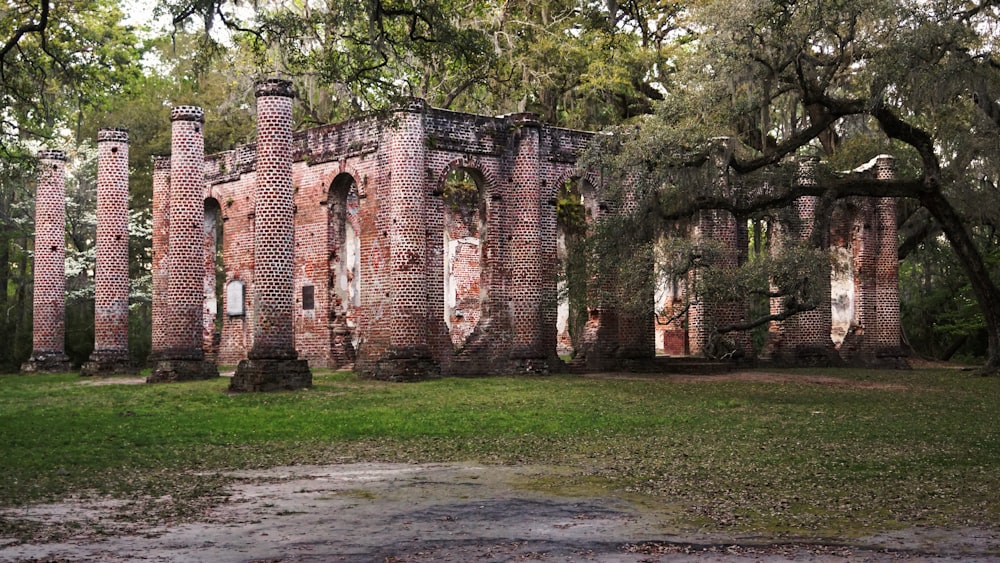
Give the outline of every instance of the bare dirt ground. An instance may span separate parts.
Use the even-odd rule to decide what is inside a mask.
[[[553,561],[649,562],[672,561],[1000,561],[1000,530],[912,528],[859,538],[814,540],[727,535],[676,526],[678,507],[595,491],[555,495],[540,491],[530,483],[572,473],[574,469],[548,466],[490,466],[470,464],[363,464],[300,466],[231,473],[230,496],[189,524],[145,523],[123,517],[121,503],[105,500],[77,500],[0,511],[2,516],[76,530],[63,540],[22,544],[0,537],[0,561],[62,562],[66,561],[247,562],[369,561],[378,562]],[[724,378],[784,382],[788,376],[778,373],[748,372],[689,378],[693,381]],[[831,377],[811,377],[805,382],[820,385],[868,385]]]
[[[974,529],[950,530],[915,528],[847,541],[804,542],[791,539],[727,536],[665,526],[671,507],[637,503],[611,495],[553,496],[523,487],[524,482],[569,471],[563,468],[530,466],[504,467],[463,464],[351,464],[331,466],[301,466],[232,473],[236,480],[228,500],[205,513],[197,522],[177,525],[145,525],[116,520],[114,502],[82,501],[5,510],[4,516],[66,525],[69,520],[78,523],[78,533],[60,542],[15,544],[0,538],[0,561],[296,562],[323,561],[422,562],[577,561],[636,562],[681,561],[872,561],[921,560],[1000,561],[1000,531]]]

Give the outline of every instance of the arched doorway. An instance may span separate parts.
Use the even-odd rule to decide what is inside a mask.
[[[204,200],[204,241],[205,245],[203,327],[203,347],[207,359],[213,361],[217,360],[222,335],[223,317],[219,312],[220,305],[223,301],[222,293],[225,286],[226,275],[223,257],[223,218],[220,204],[217,199],[211,197]]]
[[[484,197],[484,180],[481,172],[467,168],[458,168],[447,174],[442,191],[444,210],[443,234],[444,296],[444,319],[451,342],[456,349],[460,348],[467,342],[483,315],[483,310],[488,298],[488,284],[484,282],[485,253],[484,249],[487,236],[488,198]]]
[[[575,356],[585,326],[590,318],[591,293],[595,291],[587,263],[587,254],[583,247],[590,225],[601,218],[602,209],[595,186],[585,178],[572,177],[560,184],[557,193],[557,255],[559,262],[559,275],[557,287],[557,354],[564,359]]]
[[[331,360],[334,366],[341,368],[348,367],[354,363],[359,339],[358,323],[361,300],[361,255],[359,209],[360,203],[356,181],[350,174],[343,173],[337,176],[332,183],[328,194],[329,226],[329,323],[331,338]]]

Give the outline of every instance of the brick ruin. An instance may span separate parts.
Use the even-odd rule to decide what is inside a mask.
[[[97,213],[95,288],[95,348],[88,361],[82,366],[81,375],[92,375],[116,373],[131,373],[137,370],[129,361],[128,344],[129,257],[128,248],[128,189],[129,185],[128,132],[122,129],[103,129],[98,132]]]
[[[65,171],[66,153],[59,150],[41,150],[37,156],[39,163],[39,174],[36,192],[34,256],[33,261],[34,282],[33,299],[33,343],[31,356],[22,367],[22,372],[70,371],[69,359],[65,352],[65,222]]]
[[[590,222],[609,212],[596,180],[576,164],[594,134],[548,126],[531,113],[489,117],[436,109],[415,98],[390,112],[291,133],[291,85],[270,80],[257,86],[258,141],[220,154],[204,156],[203,109],[187,106],[174,107],[172,155],[154,160],[153,227],[153,382],[215,377],[218,365],[239,365],[231,388],[249,392],[311,385],[310,367],[351,367],[365,377],[399,381],[438,376],[554,371],[565,366],[558,354],[575,353],[574,363],[586,369],[642,368],[659,353],[673,356],[704,355],[714,327],[746,316],[746,303],[694,303],[669,323],[652,315],[652,303],[667,314],[685,299],[683,284],[647,297],[651,307],[643,314],[628,314],[607,306],[585,305],[583,324],[572,331],[558,282],[567,247],[557,208],[560,187],[574,181]],[[837,204],[829,236],[841,266],[831,269],[829,305],[772,325],[768,356],[784,363],[900,365],[895,208],[892,199],[853,198]],[[712,239],[732,249],[717,266],[735,265],[747,244],[747,225],[723,211],[709,211],[690,221],[689,236]],[[57,319],[36,302],[36,350],[47,357],[62,350],[37,336],[53,332]],[[893,162],[887,156],[860,173],[891,178]],[[780,237],[808,237],[810,221],[775,229]],[[815,208],[815,201],[800,197],[793,209],[805,220]],[[749,353],[749,335],[732,334],[735,345]],[[51,183],[44,174],[39,184],[39,208],[43,207],[42,188]],[[596,283],[615,286],[609,276]]]

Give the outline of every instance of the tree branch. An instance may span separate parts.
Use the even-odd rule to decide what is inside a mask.
[[[14,30],[11,36],[4,45],[0,49],[0,82],[6,82],[5,59],[9,52],[13,50],[19,43],[24,36],[30,33],[44,33],[48,25],[50,6],[49,0],[40,0],[40,12],[38,21],[20,26]]]

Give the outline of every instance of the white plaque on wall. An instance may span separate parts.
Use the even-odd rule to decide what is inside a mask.
[[[241,316],[245,314],[244,301],[244,283],[239,280],[232,280],[227,284],[226,291],[226,312],[228,316]]]

